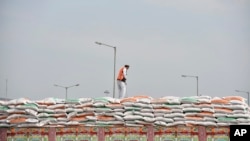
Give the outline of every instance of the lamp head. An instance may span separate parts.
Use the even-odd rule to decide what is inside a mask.
[[[103,44],[99,42],[95,42],[96,44],[101,45]]]
[[[111,93],[107,90],[105,90],[104,93],[108,94]]]
[[[183,77],[188,77],[185,75],[180,75]]]

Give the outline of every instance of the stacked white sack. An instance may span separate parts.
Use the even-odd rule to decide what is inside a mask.
[[[165,97],[157,99],[153,99],[151,102],[154,109],[155,121],[155,125],[168,126],[181,125],[185,124],[184,120],[184,116],[180,101],[178,97],[166,96],[168,97]]]
[[[14,126],[18,127],[27,126],[37,126],[39,125],[39,121],[37,118],[38,109],[38,105],[36,103],[24,98],[19,98],[21,99],[16,99],[5,102],[6,101],[1,101],[0,104],[0,127],[7,127]]]
[[[238,125],[242,124],[247,125],[249,125],[250,123],[250,119],[249,108],[245,101],[247,101],[243,98],[238,96],[229,96],[221,98],[218,97],[214,97],[211,101],[213,107],[215,112],[214,115],[217,121],[217,125],[219,126]]]
[[[140,126],[149,125],[153,125],[154,119],[153,108],[151,104],[150,103],[152,99],[151,97],[145,96],[136,96],[127,98],[121,100],[121,104],[123,105],[125,110],[124,112],[124,116],[123,118],[125,122],[125,126]]]
[[[123,106],[119,104],[120,102],[120,100],[111,98],[109,97],[104,97],[102,98],[95,98],[93,102],[94,114],[94,115],[90,117],[89,115],[87,118],[89,120],[93,119],[91,120],[95,121],[95,124],[91,123],[87,123],[90,125],[105,126],[119,125],[123,125],[124,123],[123,119],[120,117],[122,116],[121,111],[125,111],[123,110]],[[116,111],[114,110],[117,109]],[[118,110],[119,109],[121,110]]]
[[[211,97],[207,96],[196,96],[192,97],[185,97],[181,98],[182,108],[183,106],[183,111],[185,115],[185,123],[188,124],[196,125],[211,126],[216,126],[216,120],[214,117],[214,109],[211,104]]]

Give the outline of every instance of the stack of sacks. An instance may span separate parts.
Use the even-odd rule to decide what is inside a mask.
[[[0,121],[1,119],[0,126],[2,127],[6,127],[15,126],[19,127],[28,126],[39,126],[39,121],[37,118],[38,109],[38,105],[35,103],[29,100],[24,98],[19,98],[21,99],[17,99],[6,102],[2,101],[0,107]]]
[[[66,113],[66,117],[58,117],[57,120],[59,122],[62,124],[69,125],[79,125],[84,124],[80,122],[85,122],[86,120],[86,116],[91,115],[95,114],[94,113],[90,111],[90,112],[86,110],[86,107],[91,106],[92,106],[92,99],[90,98],[81,98],[79,99],[67,99],[64,103],[64,101],[60,100],[57,102],[59,105],[59,101],[60,103],[65,105],[65,110],[62,109],[62,114]]]
[[[91,108],[93,104],[91,98],[81,98],[79,99],[67,99],[64,103],[65,103],[65,107],[66,117],[63,117],[57,118],[57,120],[62,122],[62,124],[64,120],[66,123],[64,124],[69,125],[79,125],[84,124],[84,122],[88,121],[86,117],[89,116],[94,115],[93,108]],[[61,102],[63,101],[59,101]]]
[[[37,103],[39,108],[38,111],[37,117],[39,121],[45,125],[45,124],[49,124],[53,125],[54,124],[58,124],[65,125],[67,121],[61,120],[59,119],[65,119],[67,117],[65,109],[66,107],[62,99],[61,102],[59,99],[57,100],[53,98],[49,98],[35,102]]]
[[[123,107],[120,103],[120,100],[111,98],[109,97],[104,97],[102,98],[95,98],[93,102],[94,114],[95,112],[94,116],[88,116],[87,119],[92,119],[96,121],[96,125],[99,126],[109,126],[122,124],[123,126],[124,122],[123,119],[120,117],[123,116],[122,111],[123,111]],[[116,109],[118,110],[115,110]]]
[[[195,107],[197,107],[201,109],[201,110],[198,114],[197,112],[197,116],[202,118],[202,121],[201,121],[197,123],[198,125],[211,126],[216,126],[217,124],[216,125],[216,120],[214,116],[214,108],[211,103],[211,99],[213,99],[209,96],[199,96],[198,98],[197,96],[198,103],[195,104]]]
[[[71,99],[66,100],[62,99],[48,98],[47,99],[36,101],[36,104],[37,102],[39,108],[37,117],[41,123],[45,124],[46,125],[64,126],[65,125],[76,125],[80,124],[81,121],[85,119],[84,117],[90,113],[84,111],[84,106],[93,105],[88,102],[91,102],[93,100],[89,98]]]
[[[243,98],[238,96],[229,96],[221,98],[217,97],[216,97],[211,100],[212,106],[214,107],[214,111],[215,111],[214,115],[217,121],[217,125],[219,126],[238,125],[243,124],[245,125],[249,125],[250,123],[250,119],[249,108],[245,101],[247,101]]]
[[[190,124],[196,124],[198,122],[202,121],[202,118],[199,116],[196,115],[201,112],[201,108],[196,106],[199,102],[197,99],[197,97],[183,97],[181,98],[180,99],[181,105],[183,109],[183,112],[185,116],[184,119],[185,117],[185,123]]]
[[[8,115],[9,115],[7,111],[9,108],[6,103],[5,101],[0,101],[0,127],[9,127],[9,123],[8,125],[7,120]]]
[[[214,109],[211,104],[211,97],[207,96],[196,96],[192,97],[185,97],[181,98],[182,108],[183,106],[183,111],[185,115],[185,123],[188,124],[200,125],[209,126],[216,126],[216,121],[214,117]]]
[[[178,97],[166,96],[168,97],[165,97],[157,99],[153,99],[151,102],[154,109],[155,121],[155,125],[168,126],[180,125],[185,124],[184,120],[184,116],[182,108],[180,104],[180,101]]]
[[[152,125],[154,121],[153,107],[152,106],[149,102],[153,99],[151,97],[147,96],[135,96],[133,97],[125,98],[121,100],[121,103],[124,107],[124,117],[123,117],[126,126],[137,126]]]
[[[181,97],[183,98],[168,96],[156,99],[148,96],[135,96],[122,99],[115,99],[110,97],[90,98],[68,99],[65,101],[64,99],[48,98],[43,100],[33,101],[23,98],[7,101],[0,101],[0,127],[30,127],[53,126],[81,125],[84,126],[114,126],[118,125],[127,126],[144,126],[148,125],[159,126],[194,125],[213,126],[218,126],[239,125],[243,124],[245,125],[250,124],[250,115],[249,108],[246,103],[244,98],[236,96],[229,96],[221,98],[217,97],[212,98],[207,96]]]

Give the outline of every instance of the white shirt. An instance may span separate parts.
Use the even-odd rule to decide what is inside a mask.
[[[123,72],[124,78],[127,79],[127,69],[128,68],[124,67]]]

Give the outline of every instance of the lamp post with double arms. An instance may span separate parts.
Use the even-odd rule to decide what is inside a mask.
[[[99,42],[95,42],[96,44],[101,45],[102,45],[113,48],[114,50],[114,73],[113,80],[114,78],[113,83],[113,98],[115,98],[115,80],[116,66],[116,48],[117,47],[113,46]]]
[[[65,88],[66,92],[65,98],[67,101],[67,92],[68,88],[79,86],[79,84],[76,84],[71,86],[65,87],[67,86],[62,86],[55,84],[54,85],[54,86],[59,87]]]
[[[183,77],[191,77],[196,78],[197,82],[197,96],[199,96],[198,87],[198,76],[186,75],[180,75]]]
[[[239,92],[246,93],[248,96],[248,104],[250,107],[249,102],[249,92],[247,91],[236,90],[234,91]]]

